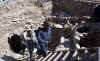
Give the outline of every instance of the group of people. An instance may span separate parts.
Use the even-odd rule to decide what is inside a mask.
[[[41,55],[45,57],[47,54],[48,47],[48,43],[52,42],[51,41],[51,29],[50,25],[48,21],[45,21],[42,28],[39,28],[39,29],[35,31],[32,27],[30,23],[29,26],[27,26],[22,34],[24,38],[24,40],[26,44],[26,46],[29,52],[30,56],[31,59],[33,54],[34,56],[33,52],[35,47],[37,50],[37,54]]]

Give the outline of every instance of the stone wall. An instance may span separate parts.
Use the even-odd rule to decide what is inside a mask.
[[[53,0],[53,10],[52,8],[53,12],[53,13],[57,13],[64,12],[68,14],[70,14],[78,16],[83,16],[92,15],[92,14],[97,3],[92,3],[94,2],[89,3],[86,1],[87,2],[83,2],[81,1],[80,3],[80,0],[79,1],[71,0]]]

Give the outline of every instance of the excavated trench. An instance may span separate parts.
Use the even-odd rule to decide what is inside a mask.
[[[14,32],[18,32],[18,33],[23,31],[23,28],[25,24],[26,23],[30,20],[31,22],[32,20],[33,26],[37,28],[37,25],[39,28],[43,22],[44,20],[45,22],[45,17],[51,16],[54,15],[58,15],[58,16],[64,12],[65,14],[69,14],[71,15],[80,17],[85,16],[91,16],[93,13],[95,6],[99,3],[92,3],[84,2],[84,3],[82,2],[70,0],[71,1],[65,0],[62,1],[58,0],[53,0],[48,2],[44,2],[46,3],[42,5],[45,6],[41,8],[39,5],[39,7],[35,6],[33,0],[19,0],[21,1],[15,0],[0,0],[0,26],[1,24],[0,29],[0,51],[4,53],[5,55],[9,56],[13,56],[14,54],[9,48],[9,46],[7,42],[8,41],[7,38],[9,35],[9,33]],[[46,60],[48,61],[52,60],[56,61],[62,57],[62,59],[60,60],[64,61],[64,59],[66,59],[71,52],[71,57],[73,54],[73,52],[65,51],[63,53],[60,51],[58,52],[51,52],[47,55],[51,55],[50,56],[44,59],[43,58],[39,59],[36,60]],[[58,45],[59,47],[60,39],[60,38],[62,34],[60,29],[53,28],[52,32],[53,32],[52,38],[53,42],[52,46],[50,46],[53,51],[55,50]],[[53,56],[52,58],[48,58],[52,56]],[[54,59],[55,57],[56,56],[56,59]],[[56,44],[54,43],[57,42]],[[69,57],[71,58],[70,55]],[[75,58],[71,59],[72,60]],[[59,32],[59,36],[58,34]],[[55,55],[53,55],[54,53]],[[75,57],[77,57],[76,55]],[[52,48],[53,47],[55,48]]]

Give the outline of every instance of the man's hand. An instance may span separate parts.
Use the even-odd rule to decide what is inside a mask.
[[[47,43],[51,43],[51,40],[48,40]]]

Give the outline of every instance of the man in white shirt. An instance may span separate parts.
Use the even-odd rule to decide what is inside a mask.
[[[39,43],[38,42],[35,34],[34,29],[32,29],[32,25],[30,24],[31,25],[26,25],[25,28],[24,32],[22,33],[25,43],[26,46],[29,52],[30,56],[30,58],[32,58],[34,49],[35,48],[35,44]]]

